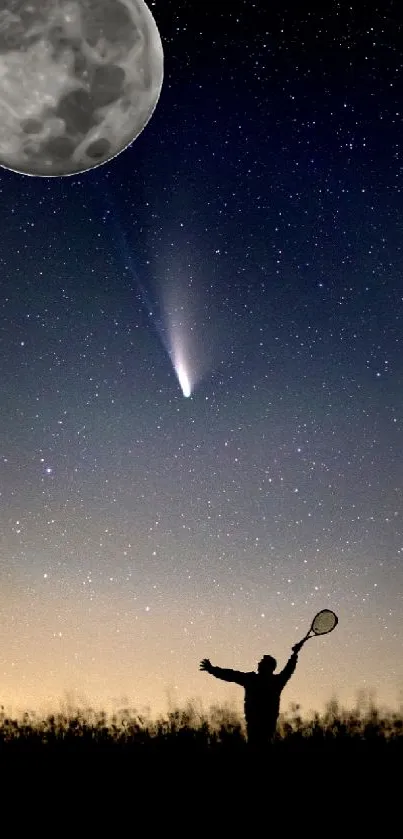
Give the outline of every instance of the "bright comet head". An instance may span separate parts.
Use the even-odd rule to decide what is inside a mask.
[[[187,373],[182,362],[178,362],[175,368],[178,379],[183,395],[183,396],[187,398],[191,396],[191,384]]]
[[[199,345],[195,339],[196,335],[197,318],[193,308],[193,302],[190,298],[190,287],[185,287],[181,285],[176,285],[164,285],[164,343],[176,375],[183,397],[188,398],[192,395],[201,377],[201,368],[200,357],[204,345]]]

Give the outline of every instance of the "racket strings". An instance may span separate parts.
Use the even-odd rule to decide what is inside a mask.
[[[315,617],[312,624],[312,630],[316,636],[317,635],[326,634],[334,629],[338,621],[337,617],[333,611],[326,609],[318,613]]]

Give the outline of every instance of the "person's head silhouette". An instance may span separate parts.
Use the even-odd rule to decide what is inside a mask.
[[[277,661],[272,656],[268,655],[264,655],[262,659],[259,661],[257,669],[259,675],[266,676],[272,675],[277,665]]]

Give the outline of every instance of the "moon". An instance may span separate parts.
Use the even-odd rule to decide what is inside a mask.
[[[157,105],[163,84],[164,64],[163,48],[156,23],[144,0],[8,0],[6,8],[0,8],[0,166],[20,174],[43,177],[70,176],[88,171],[113,159],[129,146],[140,134],[150,119]]]

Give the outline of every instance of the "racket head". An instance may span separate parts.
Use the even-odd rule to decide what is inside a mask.
[[[330,632],[336,627],[338,622],[338,618],[336,614],[331,610],[327,609],[323,609],[315,615],[311,626],[311,630],[315,635],[319,635],[326,634]]]

